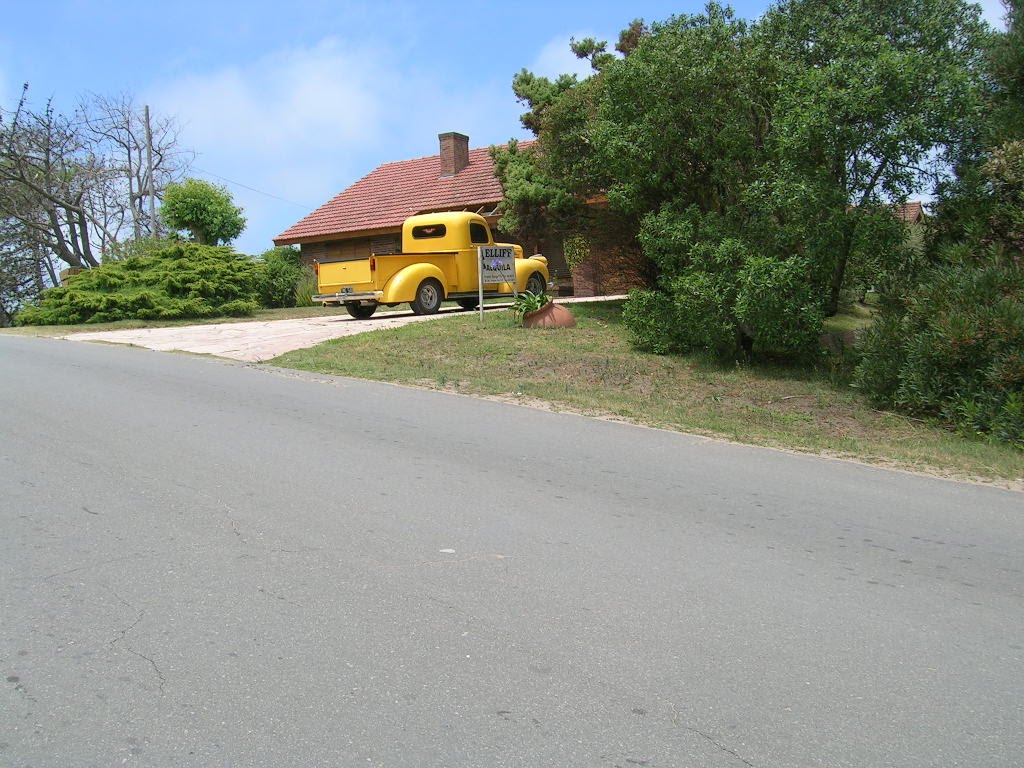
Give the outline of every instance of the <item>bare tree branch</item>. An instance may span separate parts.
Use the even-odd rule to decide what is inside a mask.
[[[0,220],[12,225],[0,228],[0,255],[34,247],[34,262],[45,261],[53,278],[50,255],[73,267],[94,267],[124,240],[158,236],[145,212],[149,179],[144,157],[146,152],[145,125],[142,113],[129,94],[109,97],[91,94],[83,99],[71,119],[57,112],[50,101],[40,110],[30,107],[27,83],[14,110],[0,109]],[[151,119],[154,163],[153,187],[159,197],[167,184],[183,177],[194,155],[178,146],[179,129],[172,117]]]

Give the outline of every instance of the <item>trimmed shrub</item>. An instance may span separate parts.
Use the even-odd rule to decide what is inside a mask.
[[[234,253],[230,248],[176,242],[149,253],[105,264],[69,278],[66,285],[47,290],[37,305],[24,307],[15,317],[18,325],[54,325],[107,322],[128,319],[180,319],[248,315],[260,307],[257,298],[258,265],[248,257]]]

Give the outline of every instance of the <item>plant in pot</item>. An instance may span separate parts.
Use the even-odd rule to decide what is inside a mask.
[[[555,304],[545,292],[536,293],[529,291],[525,291],[518,294],[512,303],[512,312],[524,327],[574,327],[576,323],[575,319],[571,312],[563,306]]]

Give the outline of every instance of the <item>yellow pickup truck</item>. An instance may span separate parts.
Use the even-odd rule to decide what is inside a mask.
[[[327,305],[344,305],[351,316],[357,319],[369,319],[380,305],[393,306],[408,302],[415,314],[432,314],[438,311],[443,301],[456,301],[462,308],[471,309],[479,305],[479,246],[503,246],[495,241],[485,219],[478,214],[467,212],[445,212],[412,216],[403,223],[401,253],[373,254],[368,257],[326,259],[314,262],[318,291],[312,300]],[[546,290],[549,279],[546,257],[538,255],[525,258],[520,245],[507,245],[514,249],[516,285],[509,283],[484,283],[484,297],[504,297],[522,291],[541,293]]]

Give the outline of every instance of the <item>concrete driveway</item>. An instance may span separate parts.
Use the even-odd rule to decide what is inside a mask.
[[[311,347],[330,339],[394,327],[417,322],[468,314],[457,307],[447,307],[435,315],[415,315],[410,311],[380,312],[367,320],[359,320],[343,315],[269,321],[254,321],[126,330],[76,333],[61,337],[66,339],[134,345],[160,351],[179,351],[211,355],[249,362],[262,362],[292,350]],[[559,298],[557,303],[572,303],[621,299],[625,296],[605,296],[589,298]],[[488,305],[488,310],[498,309],[508,305]]]

